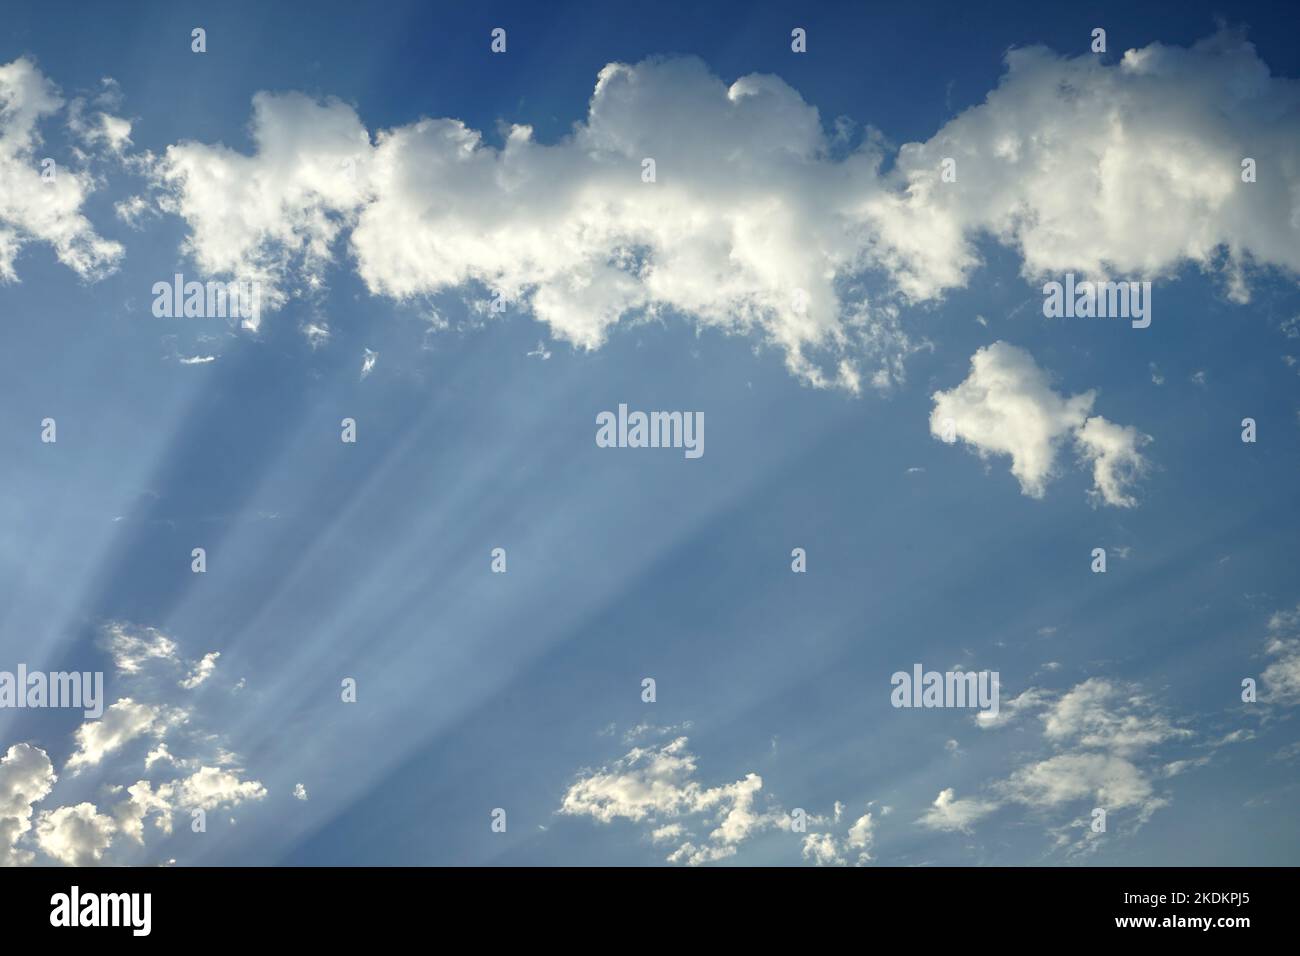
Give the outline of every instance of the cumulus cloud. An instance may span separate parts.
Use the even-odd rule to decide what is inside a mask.
[[[205,766],[177,783],[176,791],[178,804],[187,808],[209,810],[224,806],[235,806],[248,801],[262,800],[268,792],[259,781],[241,779],[238,771],[225,770],[215,767]]]
[[[1100,416],[1090,416],[1096,395],[1092,390],[1068,398],[1054,391],[1046,374],[1027,351],[1000,341],[978,350],[972,357],[969,377],[951,390],[934,392],[929,431],[937,438],[965,442],[982,458],[998,455],[1011,457],[1011,470],[1025,495],[1041,499],[1050,480],[1056,475],[1058,452],[1072,438],[1081,457],[1093,465],[1094,488],[1091,493],[1106,504],[1130,508],[1137,503],[1127,489],[1144,470],[1147,462],[1139,450],[1149,439],[1133,428],[1115,425]]]
[[[144,843],[144,822],[149,815],[155,815],[155,825],[163,834],[172,833],[172,804],[175,788],[171,783],[161,784],[155,791],[151,782],[147,780],[140,780],[126,789],[129,798],[113,809],[118,829],[140,844]]]
[[[104,758],[142,735],[162,732],[170,725],[185,717],[181,712],[169,711],[127,698],[122,698],[108,708],[100,720],[84,722],[75,732],[76,750],[68,760],[66,769],[76,772],[86,767],[99,764]]]
[[[845,865],[846,861],[841,854],[839,846],[832,834],[824,832],[820,833],[809,833],[805,835],[802,848],[803,859],[810,860],[819,866],[830,865]]]
[[[104,852],[111,843],[117,828],[112,818],[99,812],[93,804],[84,802],[74,806],[64,807],[42,813],[36,824],[37,841],[42,851],[65,865],[88,866],[100,862]]]
[[[765,808],[758,805],[764,785],[761,777],[753,772],[732,783],[709,787],[698,781],[696,759],[688,748],[688,738],[680,736],[660,745],[636,747],[608,766],[595,770],[584,770],[566,792],[558,813],[588,817],[606,824],[621,819],[647,825],[650,842],[675,846],[665,859],[670,862],[696,866],[734,858],[742,845],[762,831],[791,830],[794,817],[770,801]],[[856,852],[858,866],[870,861],[875,836],[873,814],[866,812],[845,829],[841,824],[844,806],[836,801],[832,818],[804,812],[800,818],[809,829],[800,842],[802,858],[818,865],[847,865],[850,852]],[[625,740],[668,730],[642,723]]]
[[[33,242],[49,243],[59,261],[86,279],[98,278],[114,269],[124,253],[119,244],[99,236],[81,210],[95,186],[93,177],[86,171],[55,166],[53,177],[43,175],[40,124],[63,109],[64,102],[56,86],[46,78],[31,59],[24,57],[0,66],[0,282],[17,280],[16,260],[24,245]],[[102,112],[89,120],[78,111],[71,118],[72,131],[88,143],[120,148],[129,141],[129,123],[124,132],[121,121]]]
[[[356,210],[366,194],[365,179],[357,174],[358,164],[364,169],[370,150],[369,136],[350,107],[334,99],[319,104],[300,94],[273,95],[260,93],[253,99],[252,131],[257,153],[251,158],[221,145],[211,146],[185,142],[170,146],[154,166],[154,174],[163,189],[161,209],[184,217],[191,229],[184,248],[206,275],[227,274],[262,284],[263,307],[276,307],[286,300],[283,283],[291,268],[300,270],[308,283],[332,256],[331,246],[345,225],[355,221]]]
[[[1127,51],[1116,65],[1087,54],[1066,58],[1041,47],[1013,49],[1006,56],[1007,72],[983,103],[954,118],[927,142],[907,144],[899,151],[891,191],[870,203],[881,243],[904,291],[924,299],[961,284],[978,260],[971,242],[984,233],[1019,251],[1025,277],[1038,278],[1074,271],[1101,279],[1118,273],[1155,279],[1172,275],[1184,261],[1212,271],[1222,266],[1233,298],[1248,298],[1248,266],[1275,266],[1293,275],[1300,270],[1300,118],[1300,82],[1272,76],[1242,32],[1225,29],[1187,49],[1157,43]],[[1255,183],[1243,183],[1241,162],[1250,155],[1262,171]],[[957,182],[938,181],[943,158],[956,160]]]
[[[57,779],[51,760],[42,749],[21,742],[10,747],[0,762],[0,866],[26,865],[32,861],[33,854],[29,851],[17,848],[16,844],[31,828],[33,805],[41,800],[49,793]]]
[[[65,764],[73,779],[84,773],[96,773],[104,791],[117,796],[117,802],[103,812],[87,801],[41,811],[33,827],[34,805],[48,797],[58,798],[57,779],[47,753],[28,744],[15,744],[0,762],[0,865],[27,865],[36,857],[26,846],[36,845],[50,860],[75,866],[103,862],[114,849],[115,835],[124,833],[126,845],[145,846],[149,820],[162,838],[172,834],[175,812],[229,808],[264,799],[267,790],[260,782],[245,775],[238,756],[225,748],[220,735],[189,727],[196,714],[192,707],[174,704],[183,691],[198,687],[212,675],[219,654],[215,651],[187,664],[179,652],[178,643],[157,629],[120,622],[103,627],[99,644],[112,655],[121,682],[131,692],[106,709],[101,719],[82,723],[73,733],[73,752]],[[153,746],[135,751],[128,745],[152,737]],[[305,787],[295,787],[295,797],[306,799]],[[140,776],[140,760],[148,777]]]
[[[787,816],[779,810],[762,810],[755,806],[763,785],[761,777],[752,773],[733,783],[708,788],[695,779],[697,758],[687,749],[688,739],[680,736],[665,744],[647,747],[636,747],[607,767],[581,774],[564,795],[559,812],[568,815],[587,816],[606,824],[618,819],[655,822],[656,840],[675,840],[691,835],[691,828],[713,824],[706,837],[686,839],[667,859],[694,865],[733,856],[736,846],[760,830],[784,824]],[[684,818],[693,818],[688,827]]]
[[[875,835],[873,815],[868,812],[855,820],[846,833],[838,834],[830,830],[814,831],[805,834],[801,849],[802,857],[817,866],[848,866],[850,851],[857,851],[856,865],[863,866],[871,861]],[[832,825],[839,825],[845,806],[837,801],[834,806]],[[809,817],[809,823],[822,826],[827,822],[823,818]]]
[[[562,341],[597,349],[621,320],[679,315],[720,330],[756,333],[783,351],[791,369],[810,382],[856,388],[863,360],[875,363],[869,378],[882,386],[902,373],[897,358],[911,347],[891,308],[871,308],[856,280],[863,269],[864,223],[849,200],[875,188],[878,155],[867,149],[834,161],[817,111],[778,77],[753,75],[726,84],[696,59],[673,59],[609,65],[599,73],[586,120],[559,143],[543,144],[526,125],[513,126],[499,148],[457,119],[426,119],[371,135],[352,109],[334,99],[318,102],[296,94],[258,94],[253,103],[253,155],[191,142],[170,146],[155,168],[164,208],[185,218],[191,230],[186,248],[206,272],[258,278],[270,289],[269,303],[283,302],[286,284],[309,281],[334,254],[342,231],[350,230],[348,248],[371,293],[403,300],[478,287],[482,297],[528,309]],[[653,182],[643,172],[646,158],[655,161]]]
[[[706,327],[757,334],[783,351],[790,369],[814,385],[887,386],[902,374],[901,358],[915,347],[898,321],[898,305],[932,301],[966,282],[979,263],[975,242],[987,235],[1019,251],[1026,278],[1057,274],[1170,276],[1186,261],[1208,270],[1224,267],[1233,297],[1246,298],[1250,265],[1299,271],[1300,163],[1296,81],[1273,77],[1242,34],[1225,30],[1187,50],[1152,43],[1111,66],[1090,55],[1063,57],[1039,47],[1008,52],[1005,76],[984,102],[950,121],[926,142],[905,144],[886,174],[880,136],[868,135],[856,149],[826,135],[819,111],[777,76],[751,74],[728,83],[692,57],[609,64],[599,72],[585,119],[557,143],[540,143],[527,125],[511,126],[498,146],[456,118],[428,118],[373,133],[347,104],[290,93],[254,96],[251,155],[192,141],[173,145],[153,165],[162,208],[183,217],[190,228],[186,248],[203,271],[261,280],[271,307],[285,300],[287,288],[320,289],[322,268],[346,249],[371,292],[403,301],[450,291],[529,309],[558,338],[588,349],[599,347],[617,324],[638,318],[681,315]],[[1098,495],[1113,505],[1127,500],[1118,474],[1136,462],[1108,429],[1093,424],[1083,439],[1097,469]],[[1240,182],[1241,144],[1248,143],[1265,171],[1254,184]],[[957,181],[941,182],[941,162],[956,160]],[[1026,487],[1035,487],[1035,459],[1023,459]]]

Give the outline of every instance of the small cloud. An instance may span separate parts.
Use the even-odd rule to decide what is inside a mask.
[[[1067,444],[1073,444],[1082,464],[1091,466],[1094,486],[1088,496],[1113,507],[1131,508],[1138,503],[1128,489],[1145,471],[1148,463],[1140,450],[1152,440],[1134,427],[1119,425],[1091,412],[1097,394],[1091,390],[1071,396],[1056,393],[1047,374],[1027,351],[1003,341],[979,349],[971,358],[969,376],[950,391],[934,391],[929,426],[932,435],[950,444],[959,439],[984,459],[1006,455],[1024,496],[1043,498],[1048,484],[1057,473],[1059,451]]]
[[[215,671],[216,661],[220,656],[220,652],[210,652],[193,665],[188,676],[179,682],[180,687],[187,690],[197,688]]]
[[[928,829],[947,831],[969,832],[972,824],[997,809],[996,804],[972,798],[966,799],[956,799],[954,788],[947,788],[939,793],[928,812],[915,822]]]
[[[137,195],[129,197],[118,202],[114,206],[115,215],[124,223],[131,228],[140,228],[141,219],[154,212],[153,207],[141,196]]]

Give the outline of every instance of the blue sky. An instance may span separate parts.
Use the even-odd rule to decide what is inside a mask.
[[[824,5],[489,6],[139,5],[127,11],[7,4],[0,55],[0,325],[0,669],[105,671],[109,715],[87,723],[79,710],[0,710],[3,863],[345,864],[1232,865],[1296,864],[1300,608],[1296,555],[1300,421],[1300,99],[1294,13],[1281,6],[1182,4],[1077,8]],[[1041,284],[1069,273],[1152,283],[1150,328],[1115,319],[1045,319]],[[889,677],[913,667],[998,671],[1002,717],[981,723],[970,709],[894,709]],[[179,272],[189,279],[256,278],[266,303],[255,329],[221,318],[155,318],[152,287]],[[596,447],[595,415],[619,406],[704,412],[706,454]],[[941,440],[938,409],[956,409],[957,441]],[[54,157],[62,178],[41,194],[41,158]],[[1239,182],[1239,157],[1257,158],[1259,181]],[[945,155],[957,155],[957,183],[936,179]],[[1088,51],[1093,27],[1106,28],[1109,53]],[[658,182],[641,182],[642,156],[657,158]],[[808,53],[790,51],[794,26],[808,30]],[[507,53],[488,51],[496,26],[508,30]],[[356,419],[358,442],[340,442],[341,419]],[[207,53],[191,52],[191,28],[206,29]],[[359,169],[339,173],[349,141]],[[504,315],[484,306],[506,287]]]

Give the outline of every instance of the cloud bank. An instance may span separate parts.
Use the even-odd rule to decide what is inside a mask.
[[[271,305],[322,285],[324,268],[345,250],[371,292],[403,302],[454,290],[486,313],[489,301],[529,310],[559,339],[594,350],[620,322],[678,314],[708,328],[756,334],[782,351],[793,373],[815,385],[886,386],[901,377],[903,356],[918,347],[899,320],[899,307],[932,302],[967,282],[979,263],[976,241],[987,235],[1019,252],[1028,279],[1070,271],[1090,276],[1170,277],[1187,262],[1222,275],[1234,299],[1248,298],[1252,268],[1300,269],[1300,87],[1271,75],[1243,34],[1225,30],[1187,50],[1153,43],[1108,66],[1093,56],[1062,57],[1040,47],[1012,50],[998,88],[923,143],[904,144],[888,172],[880,136],[872,131],[855,146],[826,132],[817,109],[777,76],[752,74],[727,84],[697,59],[653,59],[601,69],[585,119],[557,143],[540,143],[527,125],[511,125],[498,146],[456,118],[427,119],[372,133],[348,104],[293,94],[258,93],[253,103],[251,156],[218,144],[175,143],[153,162],[162,208],[186,219],[188,251],[205,272],[261,278]],[[1110,476],[1125,463],[1111,451],[1119,438],[1094,425],[1081,438],[1097,460],[1099,494],[1115,505],[1126,497]],[[1243,183],[1240,163],[1247,156],[1258,163],[1257,182]],[[956,180],[941,181],[944,159],[955,160]]]

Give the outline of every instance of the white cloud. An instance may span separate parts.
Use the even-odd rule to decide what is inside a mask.
[[[986,729],[1008,725],[1023,715],[1042,706],[1048,698],[1047,693],[1036,688],[1030,688],[1016,697],[1002,702],[996,714],[989,710],[981,710],[974,718],[977,726]]]
[[[1295,223],[1300,164],[1293,81],[1271,78],[1249,42],[1223,31],[1188,50],[1152,44],[1108,66],[1091,55],[1064,58],[1040,47],[1010,51],[1005,75],[986,101],[945,124],[928,142],[903,145],[888,175],[878,135],[845,154],[843,138],[828,139],[817,110],[777,76],[750,74],[727,84],[692,57],[609,64],[600,71],[585,119],[558,143],[540,144],[526,124],[510,127],[500,148],[456,118],[427,119],[372,133],[349,105],[292,94],[254,96],[251,156],[217,145],[171,145],[155,167],[164,208],[185,217],[191,231],[186,247],[203,271],[261,279],[271,307],[284,301],[290,283],[313,290],[349,232],[348,249],[371,293],[405,300],[477,285],[534,314],[558,338],[588,349],[599,347],[618,323],[643,316],[685,315],[705,327],[756,333],[785,352],[788,366],[806,381],[855,389],[864,378],[883,388],[901,376],[901,358],[914,347],[897,321],[897,301],[930,301],[965,283],[979,262],[975,241],[987,234],[1020,252],[1026,277],[1060,274],[1170,276],[1187,260],[1209,270],[1225,258],[1230,293],[1240,300],[1248,296],[1247,264],[1300,270]],[[1257,183],[1240,182],[1241,143],[1248,143],[1265,165]],[[957,182],[940,182],[941,159],[957,160]],[[870,302],[862,280],[881,273],[886,281]],[[642,181],[646,158],[655,161],[655,182]]]
[[[187,678],[175,680],[184,663],[174,642],[157,630],[122,623],[104,627],[100,643],[113,655],[121,683],[132,693],[107,708],[99,721],[85,721],[73,732],[74,751],[66,763],[72,778],[91,770],[107,794],[126,794],[104,814],[87,802],[41,813],[37,820],[37,842],[48,855],[64,862],[86,864],[108,857],[114,834],[125,833],[131,843],[145,846],[148,819],[153,818],[155,832],[171,834],[173,813],[178,810],[230,808],[264,798],[267,791],[259,781],[245,778],[238,756],[224,747],[221,735],[188,728],[194,711],[172,703],[181,693],[202,683],[210,675],[219,655],[215,651],[190,664]],[[32,827],[33,804],[53,793],[57,780],[47,754],[26,744],[17,744],[0,763],[0,864],[23,865],[33,862],[33,854],[17,846]],[[128,745],[148,736],[155,739],[142,760],[153,780],[139,778],[138,754],[129,752]],[[160,681],[149,670],[151,661],[161,666],[169,679]],[[305,800],[305,789],[299,784],[294,796]]]
[[[150,660],[177,662],[177,644],[157,629],[150,627],[132,630],[129,625],[115,621],[104,628],[104,644],[112,657],[116,668],[126,674],[137,674]]]
[[[1139,806],[1147,813],[1163,805],[1165,801],[1155,797],[1147,775],[1126,758],[1104,753],[1068,753],[1055,756],[1019,769],[1001,786],[1010,799],[1037,807],[1053,807],[1069,802],[1088,798],[1109,809]]]
[[[142,196],[134,195],[114,203],[114,212],[121,221],[133,228],[138,228],[144,218],[152,209],[150,203]]]
[[[16,848],[17,841],[30,830],[33,805],[49,793],[57,779],[49,756],[41,749],[24,742],[10,747],[0,762],[0,866],[24,865],[32,861],[32,852]]]
[[[1169,740],[1190,738],[1192,731],[1176,727],[1133,687],[1120,685],[1100,678],[1092,678],[1078,685],[1061,697],[1044,716],[1044,732],[1048,739],[1057,742],[1069,742],[1082,747],[1104,749],[1124,754],[1147,749]]]
[[[646,738],[663,738],[669,736],[680,736],[691,729],[693,725],[689,720],[676,724],[665,726],[658,725],[649,720],[644,719],[626,731],[622,736],[622,742],[629,745]]]
[[[1117,65],[1104,64],[1088,52],[1068,59],[1041,47],[1013,49],[1006,55],[1007,72],[985,101],[949,122],[928,142],[903,146],[892,178],[895,191],[870,203],[884,246],[905,291],[923,299],[962,282],[977,260],[971,241],[984,232],[1019,251],[1028,278],[1075,271],[1099,277],[1117,272],[1154,278],[1172,275],[1183,261],[1211,271],[1224,250],[1230,293],[1240,300],[1248,295],[1245,271],[1250,263],[1300,271],[1296,226],[1300,198],[1300,137],[1297,133],[1297,83],[1272,76],[1241,33],[1225,30],[1187,49],[1156,44],[1126,52]],[[1257,183],[1241,182],[1241,159],[1248,154],[1260,163]],[[956,159],[957,183],[939,183],[940,160]]]
[[[1134,507],[1138,501],[1126,490],[1146,471],[1147,463],[1138,450],[1151,440],[1131,426],[1119,426],[1099,416],[1090,418],[1074,434],[1082,456],[1093,463],[1094,490],[1090,493],[1105,503],[1120,507]]]
[[[307,791],[304,785],[300,782],[295,784],[292,793],[295,799],[302,801],[308,801],[308,796]]]
[[[695,802],[701,787],[692,778],[696,770],[695,758],[686,748],[688,738],[680,737],[659,748],[634,748],[611,766],[582,777],[571,786],[564,796],[560,813],[587,815],[605,824],[619,817],[639,821],[653,815],[671,816],[682,812]]]
[[[257,94],[253,106],[254,155],[189,142],[171,146],[156,168],[165,208],[184,217],[191,228],[187,248],[205,272],[260,278],[271,306],[284,301],[286,285],[316,273],[333,255],[345,228],[358,271],[372,293],[404,300],[477,285],[548,324],[553,336],[587,349],[599,347],[616,324],[627,319],[681,314],[711,328],[758,334],[784,352],[789,367],[809,382],[854,388],[861,379],[860,361],[872,361],[871,381],[886,386],[902,372],[897,357],[911,348],[891,308],[872,309],[854,279],[864,270],[864,222],[846,200],[874,189],[876,155],[865,150],[843,161],[832,161],[817,111],[777,77],[753,75],[727,85],[692,58],[609,65],[600,72],[586,121],[559,143],[540,144],[527,126],[514,126],[500,149],[456,119],[424,119],[371,135],[351,109],[335,100],[316,102],[300,95]],[[656,182],[642,181],[642,159],[656,160]]]
[[[932,809],[917,822],[932,829],[967,831],[976,820],[1009,803],[1019,803],[1047,813],[1086,799],[1109,810],[1135,808],[1139,824],[1168,801],[1155,791],[1153,780],[1171,777],[1189,767],[1203,765],[1209,758],[1166,761],[1156,752],[1165,744],[1191,741],[1195,733],[1167,717],[1136,685],[1092,677],[1061,694],[1032,687],[1003,705],[999,718],[975,721],[982,728],[1002,727],[1038,711],[1045,744],[1056,753],[1027,763],[990,786],[991,800],[957,800],[951,788],[942,792]],[[1084,838],[1070,852],[1097,848],[1085,826]],[[1078,829],[1077,820],[1060,833]]]
[[[109,707],[99,720],[84,722],[74,733],[77,749],[68,760],[66,769],[77,772],[86,767],[97,765],[107,756],[142,735],[163,733],[169,726],[184,719],[184,713],[155,707],[126,698],[122,698]]]
[[[224,147],[185,142],[169,146],[154,168],[163,191],[162,208],[186,218],[191,230],[184,248],[206,275],[227,275],[262,283],[263,307],[274,307],[286,301],[283,281],[291,266],[301,269],[307,282],[332,255],[331,247],[345,224],[352,221],[366,190],[364,178],[356,174],[357,163],[364,167],[370,153],[369,138],[350,107],[334,99],[320,105],[299,94],[272,95],[261,92],[254,97],[252,130],[258,154],[251,158]]]
[[[183,689],[193,689],[199,686],[210,677],[215,670],[216,662],[220,656],[220,652],[210,652],[193,665],[188,676],[179,683]]]
[[[679,863],[684,863],[689,866],[697,866],[730,858],[735,856],[737,851],[736,846],[716,845],[697,846],[694,842],[686,842],[666,858],[668,862]]]
[[[660,821],[694,816],[691,827],[714,821],[706,844],[687,839],[667,859],[696,865],[731,856],[737,846],[760,830],[785,824],[787,816],[779,810],[760,811],[754,804],[762,788],[762,778],[752,772],[734,783],[707,788],[694,779],[697,768],[694,755],[687,750],[687,738],[679,737],[660,746],[635,747],[607,768],[586,772],[566,791],[559,813],[586,816],[607,824],[616,819],[656,822],[656,840],[677,839],[691,836],[685,825],[678,828]]]
[[[164,834],[172,833],[172,803],[175,787],[170,783],[161,784],[155,792],[149,780],[140,780],[126,789],[130,798],[118,805],[113,812],[119,829],[140,844],[144,843],[144,821],[152,813],[155,817],[155,826]]]
[[[931,434],[942,439],[948,434],[970,445],[983,459],[993,455],[1009,455],[1023,494],[1040,499],[1057,470],[1058,449],[1073,437],[1083,458],[1092,462],[1095,486],[1092,494],[1111,506],[1129,507],[1137,503],[1125,489],[1144,470],[1145,462],[1138,449],[1148,440],[1135,429],[1118,426],[1098,416],[1089,417],[1096,396],[1092,390],[1068,398],[1054,392],[1044,372],[1027,351],[1000,341],[975,352],[968,377],[952,390],[934,392],[930,424]]]
[[[155,763],[165,761],[169,764],[176,766],[184,765],[184,761],[179,761],[171,754],[165,741],[159,741],[157,747],[147,753],[145,763],[146,770],[151,769]]]
[[[818,866],[832,865],[843,866],[848,862],[843,857],[839,846],[832,834],[824,833],[807,833],[804,837],[802,849],[802,855],[804,859],[811,860]]]
[[[957,799],[953,788],[947,788],[939,793],[931,807],[917,822],[927,828],[936,830],[969,832],[973,823],[998,809],[998,804],[973,798]]]
[[[76,866],[89,866],[100,862],[118,829],[112,818],[99,812],[92,803],[83,802],[74,806],[63,807],[42,813],[36,823],[37,841],[42,851],[65,865]]]
[[[1265,647],[1266,653],[1273,658],[1261,675],[1264,687],[1263,701],[1288,706],[1300,704],[1300,636],[1296,636],[1300,628],[1300,605],[1293,611],[1280,611],[1272,615],[1268,624],[1269,635]]]
[[[68,103],[68,128],[84,145],[100,148],[109,154],[120,157],[131,144],[132,123],[126,119],[103,111],[87,114],[87,101],[83,98],[77,98]]]
[[[24,57],[0,66],[0,282],[17,280],[15,261],[23,246],[33,241],[48,243],[61,263],[90,280],[112,271],[122,256],[122,246],[99,236],[81,211],[95,184],[87,172],[58,165],[53,179],[42,178],[40,122],[58,113],[65,106],[56,88],[30,59]],[[112,145],[126,143],[119,121],[102,113],[93,130],[86,126],[84,134]]]
[[[654,829],[651,834],[651,838],[655,843],[668,842],[675,842],[682,838],[685,834],[685,827],[679,823],[672,823]]]
[[[235,806],[244,802],[264,799],[267,791],[260,782],[253,780],[241,780],[237,772],[222,770],[216,767],[204,766],[194,773],[178,782],[176,791],[177,803],[183,807],[210,810],[223,806]]]
[[[874,843],[874,823],[872,814],[868,812],[856,820],[849,830],[847,837],[847,846],[851,849],[859,850],[859,864],[866,863],[871,859],[871,853]]]

